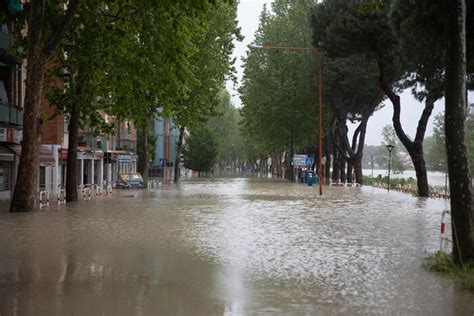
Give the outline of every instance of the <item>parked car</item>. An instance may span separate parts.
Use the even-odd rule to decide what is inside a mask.
[[[142,188],[143,188],[144,184],[142,176],[140,173],[119,173],[118,181],[117,182],[116,187],[121,189]]]

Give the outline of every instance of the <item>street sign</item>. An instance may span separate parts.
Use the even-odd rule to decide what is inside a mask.
[[[292,165],[295,166],[305,166],[305,159],[308,157],[305,155],[294,155],[292,159]]]
[[[120,163],[130,163],[131,161],[131,157],[128,155],[118,155],[117,160]]]
[[[292,165],[294,166],[298,166],[302,167],[307,166],[312,166],[314,162],[314,158],[313,157],[309,157],[306,155],[294,155],[293,159],[292,160]]]
[[[163,158],[159,158],[159,165],[163,167],[164,165],[165,159]]]

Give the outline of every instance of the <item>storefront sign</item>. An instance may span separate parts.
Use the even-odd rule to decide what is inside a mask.
[[[22,137],[22,132],[12,128],[0,128],[0,142],[7,142],[20,144]]]
[[[131,156],[125,155],[118,155],[117,157],[117,161],[120,163],[130,163],[131,161]]]

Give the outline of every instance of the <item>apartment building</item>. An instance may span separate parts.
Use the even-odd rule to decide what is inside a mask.
[[[174,166],[176,157],[177,145],[179,137],[179,129],[172,119],[157,117],[153,121],[153,130],[156,136],[155,157],[151,162],[149,170],[149,177],[157,177],[164,178],[166,172],[167,179],[174,180]],[[180,163],[181,174],[184,174],[184,166]]]
[[[102,186],[107,183],[116,183],[119,173],[130,172],[136,172],[137,165],[136,144],[136,130],[130,122],[126,121],[118,122],[112,117],[104,115],[104,119],[109,123],[115,125],[116,134],[112,135],[96,135],[91,128],[87,127],[79,131],[78,150],[78,167],[79,185],[91,185],[95,184]],[[43,141],[40,160],[40,188],[55,194],[60,186],[65,187],[67,172],[67,160],[69,141],[67,123],[63,115],[59,115],[42,126],[42,137]],[[43,110],[47,113],[54,111],[46,99],[43,103]],[[110,153],[110,164],[106,158],[106,153]]]
[[[10,198],[16,177],[16,172],[19,162],[19,156],[21,152],[21,147],[23,119],[23,101],[24,89],[23,84],[24,76],[24,72],[21,61],[8,52],[15,42],[15,38],[11,35],[12,25],[5,24],[0,26],[0,199]]]

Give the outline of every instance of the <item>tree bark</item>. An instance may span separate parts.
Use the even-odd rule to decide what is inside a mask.
[[[422,197],[429,197],[429,187],[426,166],[423,153],[423,148],[421,143],[414,143],[409,153],[413,163],[415,169],[417,180],[418,195]]]
[[[148,188],[148,176],[149,164],[148,141],[148,124],[144,123],[140,128],[139,134],[140,132],[139,142],[138,146],[140,146],[140,154],[138,158],[137,171],[142,175],[143,179],[144,188]]]
[[[340,155],[338,149],[338,143],[337,145],[338,139],[338,133],[334,133],[334,131],[331,131],[332,140],[333,148],[333,159],[332,164],[333,168],[332,175],[332,182],[336,183],[339,182],[340,176],[340,160],[339,162]]]
[[[66,199],[68,202],[77,201],[78,199],[78,147],[79,129],[80,113],[81,109],[80,104],[76,98],[73,104],[71,109],[69,121],[68,126],[68,135],[69,139],[68,144],[67,170],[66,183]],[[81,86],[80,82],[77,82],[76,92],[80,95],[81,90]]]
[[[449,2],[449,20],[448,24],[446,74],[445,98],[446,102],[445,111],[445,129],[450,188],[451,192],[451,214],[453,249],[453,259],[459,264],[474,261],[474,203],[469,174],[469,162],[466,144],[466,126],[465,122],[467,106],[466,93],[466,36],[465,32],[466,12],[466,5],[464,0],[454,0]]]
[[[174,181],[177,182],[179,181],[180,173],[180,164],[182,148],[184,137],[185,127],[181,126],[179,130],[179,136],[177,145],[176,150],[175,164],[174,169],[175,167],[174,177]]]
[[[29,26],[27,40],[27,73],[24,110],[23,119],[23,131],[22,150],[19,164],[17,177],[10,207],[10,212],[23,212],[35,209],[36,205],[35,193],[38,186],[39,166],[39,156],[41,140],[40,128],[41,126],[41,104],[43,97],[43,88],[47,62],[50,59],[70,25],[75,14],[79,8],[80,0],[71,0],[68,5],[68,9],[60,22],[46,41],[44,37],[43,28],[46,6],[46,1],[31,1],[28,14],[28,24]]]
[[[395,93],[388,83],[385,72],[385,65],[379,61],[378,65],[380,73],[380,81],[381,87],[392,103],[394,110],[392,120],[395,131],[398,137],[407,150],[414,165],[417,172],[417,179],[418,195],[421,197],[429,197],[429,189],[423,151],[423,140],[425,135],[426,127],[434,106],[434,101],[430,96],[426,101],[424,110],[418,123],[416,136],[414,142],[409,138],[404,131],[400,121],[401,104],[400,100],[400,96]]]
[[[295,153],[295,147],[294,136],[294,132],[293,130],[291,135],[290,150],[290,159],[292,159],[294,157]],[[288,160],[288,171],[287,169],[289,179],[293,182],[295,181],[294,176],[294,167]]]
[[[357,183],[361,185],[363,185],[363,181],[362,164],[362,156],[358,157],[354,160],[354,167],[355,179],[355,183]]]
[[[340,182],[344,184],[346,183],[346,160],[343,158],[342,157],[339,161],[340,165],[339,169],[340,171]]]
[[[330,175],[331,155],[328,136],[326,136],[325,139],[325,147],[324,151],[326,159],[325,166],[324,179],[325,177],[325,184],[328,185],[330,184]],[[322,179],[319,180],[322,181]]]
[[[347,183],[353,183],[353,160],[352,158],[348,160],[347,165]]]
[[[40,141],[41,137],[40,133],[41,119],[41,104],[43,96],[43,87],[46,63],[47,61],[43,53],[43,28],[45,4],[44,1],[35,1],[30,4],[29,20],[28,23],[36,26],[29,28],[27,57],[28,63],[26,85],[23,122],[23,139],[21,143],[22,147],[17,177],[10,207],[10,212],[24,212],[32,210],[36,208],[36,198],[35,194],[38,187]]]

